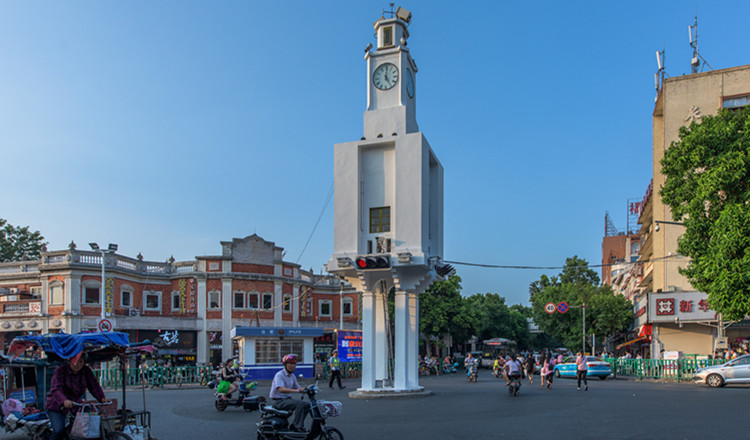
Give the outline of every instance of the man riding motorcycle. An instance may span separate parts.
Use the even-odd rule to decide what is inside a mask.
[[[273,401],[273,407],[277,409],[293,411],[293,420],[290,429],[301,432],[305,431],[304,426],[304,420],[308,412],[310,412],[310,403],[306,401],[292,398],[291,393],[301,393],[305,391],[305,388],[300,386],[294,373],[299,357],[295,354],[289,354],[284,357],[282,361],[284,368],[276,373],[271,384],[270,397]]]
[[[475,358],[474,359],[471,353],[468,353],[467,357],[464,362],[465,367],[467,370],[467,376],[468,378],[471,374],[471,367],[478,363],[477,362],[479,361]]]

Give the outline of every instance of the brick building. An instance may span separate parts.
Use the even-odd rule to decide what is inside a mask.
[[[328,329],[360,329],[359,294],[337,278],[304,270],[297,264],[283,260],[283,249],[255,235],[221,243],[221,255],[197,256],[195,260],[178,262],[171,258],[165,262],[144,261],[141,255],[133,258],[113,253],[77,249],[73,242],[66,250],[44,252],[39,260],[0,263],[0,341],[4,349],[16,335],[31,333],[95,331],[99,322],[101,311],[102,257],[105,265],[104,301],[107,318],[115,330],[129,333],[131,341],[150,340],[160,347],[160,354],[169,356],[177,363],[205,363],[227,358],[236,354],[229,332],[237,326],[278,327],[314,327]]]

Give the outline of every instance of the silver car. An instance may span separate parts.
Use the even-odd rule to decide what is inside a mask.
[[[694,380],[697,383],[705,383],[712,387],[721,387],[727,384],[740,383],[750,383],[750,353],[737,358],[720,365],[701,368],[695,373]]]

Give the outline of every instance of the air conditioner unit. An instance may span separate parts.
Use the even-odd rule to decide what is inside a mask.
[[[135,317],[140,315],[140,311],[139,309],[131,308],[129,309],[128,310],[128,316]]]

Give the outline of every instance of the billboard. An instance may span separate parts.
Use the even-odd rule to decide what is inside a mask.
[[[349,331],[337,330],[337,346],[340,362],[361,362],[362,358],[362,331]]]

